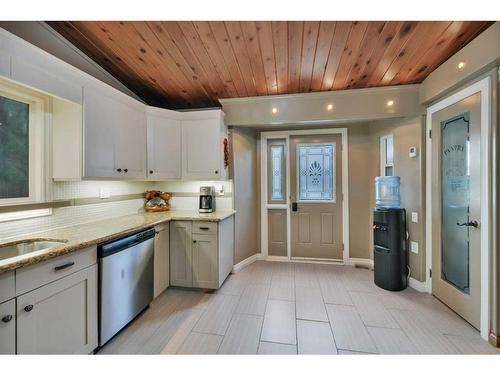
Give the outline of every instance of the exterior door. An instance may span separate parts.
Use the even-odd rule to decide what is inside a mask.
[[[290,193],[292,205],[291,210],[291,257],[296,258],[313,258],[339,260],[343,260],[343,235],[342,208],[343,204],[342,179],[342,143],[340,134],[332,135],[296,136],[290,136]]]
[[[481,278],[480,207],[481,169],[480,162],[481,94],[477,93],[432,114],[432,182],[432,291],[434,295],[460,315],[476,328],[480,330]]]

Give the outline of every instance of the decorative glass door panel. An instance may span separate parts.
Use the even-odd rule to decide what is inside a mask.
[[[335,169],[334,171],[335,161],[335,144],[297,144],[298,173],[298,181],[299,201],[335,201],[334,179]]]
[[[455,117],[441,122],[441,152],[442,164],[441,168],[442,240],[442,258],[441,277],[448,282],[465,293],[469,295],[469,261],[470,243],[469,239],[470,231],[468,224],[470,220],[470,147],[469,124],[470,113],[466,112]]]

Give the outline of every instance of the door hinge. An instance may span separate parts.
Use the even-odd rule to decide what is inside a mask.
[[[429,269],[429,277],[432,278],[432,269]]]
[[[432,138],[432,130],[429,130],[429,138]]]

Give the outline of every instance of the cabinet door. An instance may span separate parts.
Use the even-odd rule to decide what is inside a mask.
[[[156,233],[154,245],[154,298],[161,294],[169,285],[169,225],[160,225],[156,227]]]
[[[219,119],[210,119],[206,120],[200,119],[195,120],[183,120],[182,123],[183,175],[184,179],[221,179],[222,156],[223,144],[221,133],[221,124]]]
[[[104,178],[108,177],[113,178],[120,177],[120,173],[115,169],[115,127],[118,125],[116,120],[120,117],[120,107],[107,91],[86,87],[84,90],[84,177],[91,178],[95,177]]]
[[[193,237],[193,287],[212,289],[218,289],[218,261],[217,240],[217,236],[215,235],[193,234],[192,239]]]
[[[158,116],[152,115],[148,115],[147,141],[148,167],[148,178],[157,180],[168,179],[181,179],[181,121]]]
[[[0,354],[15,354],[16,348],[16,319],[15,298],[0,304]]]
[[[170,230],[171,237],[170,256],[170,284],[174,286],[188,287],[192,287],[193,282],[192,259],[192,222],[184,221],[179,221],[177,222],[172,222]]]
[[[126,105],[120,103],[121,107],[119,122],[115,128],[116,133],[115,156],[115,167],[122,170],[121,175],[122,178],[142,179],[146,178],[146,119],[145,108],[140,108],[134,105]]]
[[[17,299],[17,354],[87,354],[93,351],[97,346],[97,264],[89,267],[20,296]]]

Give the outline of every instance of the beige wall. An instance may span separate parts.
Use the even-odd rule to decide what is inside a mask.
[[[424,197],[425,187],[425,154],[423,149],[424,143],[424,125],[423,116],[413,118],[382,121],[370,123],[370,136],[376,151],[376,175],[380,175],[380,136],[393,133],[394,141],[394,174],[401,177],[401,206],[406,209],[407,229],[409,233],[409,241],[418,242],[418,255],[409,251],[409,263],[412,277],[420,281],[425,280],[425,205]],[[412,145],[417,147],[417,158],[409,158],[409,149]],[[374,196],[374,185],[372,182],[370,195],[371,201],[371,207],[375,207]],[[411,212],[416,212],[418,216],[418,223],[412,223],[411,218]]]
[[[416,116],[424,113],[425,109],[419,102],[419,85],[402,85],[396,86],[308,93],[240,98],[219,99],[226,114],[226,123],[236,126],[251,126],[265,128],[269,128],[277,125],[283,127],[287,124],[306,126],[324,126],[327,122],[328,124],[350,121],[369,121],[376,119]],[[391,100],[395,103],[391,106],[386,106],[387,100]],[[273,107],[277,108],[277,114],[271,111]],[[332,104],[333,108],[328,111],[328,104]]]
[[[234,183],[234,207],[237,212],[235,216],[235,253],[234,260],[235,264],[260,251],[260,232],[259,228],[260,206],[260,185],[258,169],[259,156],[258,133],[251,129],[237,128],[231,129],[231,159],[232,170],[231,177]]]

